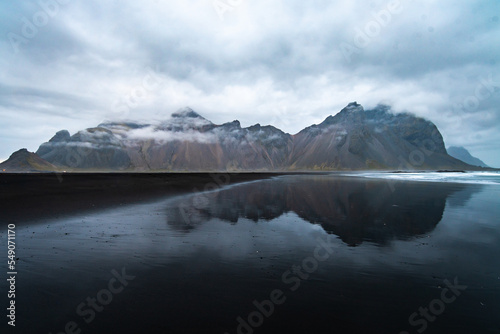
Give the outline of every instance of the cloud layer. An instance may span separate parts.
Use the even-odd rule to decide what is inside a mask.
[[[222,123],[239,119],[244,127],[257,123],[274,125],[292,134],[337,112],[351,101],[358,101],[368,109],[380,103],[391,104],[396,111],[409,111],[434,121],[442,132],[447,145],[463,145],[488,164],[500,166],[500,103],[500,43],[500,2],[493,0],[477,2],[396,0],[392,1],[266,1],[262,0],[242,1],[211,0],[119,2],[60,0],[41,0],[0,3],[0,117],[1,158],[22,147],[34,150],[58,130],[67,129],[72,133],[108,120],[162,121],[180,107],[189,106],[214,123]]]

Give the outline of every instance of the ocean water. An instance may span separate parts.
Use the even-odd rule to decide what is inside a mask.
[[[497,173],[356,174],[284,176],[174,197],[162,198],[147,203],[133,204],[96,211],[80,212],[64,217],[18,222],[16,229],[19,261],[16,288],[17,319],[15,332],[24,333],[138,333],[474,333],[500,333],[500,287],[500,177]],[[6,263],[0,269],[6,273]],[[8,287],[2,282],[2,291]]]
[[[430,182],[464,183],[473,184],[492,184],[490,185],[500,184],[500,172],[490,171],[492,172],[430,172],[386,173],[377,172],[373,173],[369,172],[351,173],[341,174],[347,176],[355,176],[367,178],[395,180],[417,181]]]

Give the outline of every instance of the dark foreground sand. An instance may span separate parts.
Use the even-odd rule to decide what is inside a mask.
[[[500,268],[499,187],[495,185],[374,180],[331,175],[233,174],[80,174],[0,175],[0,212],[2,224],[15,223],[16,263],[16,329],[8,327],[6,321],[0,325],[0,333],[105,333],[381,333],[499,333]],[[432,321],[418,314],[420,308],[433,309]],[[7,225],[0,230],[0,240],[6,240]],[[2,261],[0,271],[7,273],[7,261]],[[2,280],[0,291],[7,291],[7,280]],[[209,193],[195,193],[206,190],[217,190],[222,186],[222,190]],[[283,298],[274,298],[276,290]],[[450,281],[457,292],[450,291]],[[236,186],[224,185],[245,182]]]
[[[284,174],[280,173],[134,173],[45,173],[36,174],[30,173],[8,174],[0,174],[0,221],[2,225],[13,223],[17,224],[44,218],[55,218],[83,211],[96,210],[104,208],[152,200],[156,198],[206,190],[213,190],[231,184],[269,178]]]

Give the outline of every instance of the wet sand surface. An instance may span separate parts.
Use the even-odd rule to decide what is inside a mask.
[[[70,173],[10,174],[2,173],[0,177],[0,220],[2,224],[13,223],[31,222],[38,219],[50,217],[55,218],[59,215],[70,215],[78,211],[95,210],[134,203],[149,201],[158,198],[192,192],[218,189],[225,185],[277,176],[280,173]]]
[[[486,185],[368,180],[329,175],[238,174],[213,176],[207,174],[145,175],[99,175],[63,175],[62,183],[55,175],[1,177],[2,243],[6,238],[6,224],[16,223],[17,265],[17,313],[15,333],[54,333],[77,331],[84,333],[424,333],[500,333],[500,266],[499,187]],[[7,272],[6,263],[1,263],[0,270]],[[2,291],[8,288],[3,280],[0,284]]]

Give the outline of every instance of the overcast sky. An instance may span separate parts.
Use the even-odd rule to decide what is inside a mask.
[[[67,129],[71,134],[104,121],[129,119],[149,122],[167,118],[179,108],[189,106],[214,123],[222,123],[238,119],[243,125],[270,124],[292,134],[337,112],[350,102],[357,101],[367,109],[381,103],[390,104],[396,112],[409,111],[432,120],[441,130],[447,146],[456,145],[464,146],[488,164],[500,167],[500,1],[422,0],[379,1],[265,0],[155,0],[137,1],[44,0],[40,1],[1,1],[0,6],[0,160],[7,159],[12,152],[24,147],[34,152],[58,130]]]

